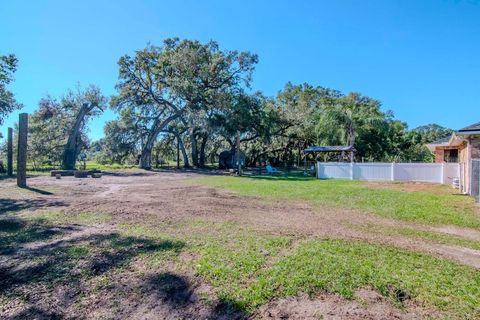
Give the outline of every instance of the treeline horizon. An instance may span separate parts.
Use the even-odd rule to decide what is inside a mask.
[[[95,85],[68,91],[61,97],[46,96],[39,101],[38,107],[29,117],[29,160],[37,167],[68,167],[71,160],[86,159],[105,164],[138,164],[140,168],[149,169],[175,159],[178,150],[184,167],[203,167],[211,163],[217,163],[220,152],[229,152],[233,157],[239,147],[247,166],[257,166],[269,162],[275,165],[293,166],[303,164],[303,150],[309,146],[353,145],[356,150],[355,161],[431,162],[434,156],[424,145],[448,136],[454,131],[432,123],[409,130],[406,123],[395,118],[392,111],[384,111],[381,101],[356,92],[344,93],[337,90],[309,84],[293,84],[289,82],[272,98],[250,88],[258,56],[249,52],[224,50],[214,41],[202,43],[196,40],[165,39],[161,46],[148,45],[131,56],[125,55],[118,60],[119,72],[115,95],[107,99]],[[13,80],[17,62],[14,56],[3,56],[0,73],[0,100],[0,125],[8,113],[21,107],[5,86]],[[116,118],[105,123],[103,138],[91,142],[87,136],[89,120],[103,112],[107,108],[115,110]],[[324,154],[320,160],[329,161],[348,160],[348,154]]]

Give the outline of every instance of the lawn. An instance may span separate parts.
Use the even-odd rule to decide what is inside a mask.
[[[69,304],[50,310],[47,316],[62,316],[62,311],[73,317],[96,317],[100,307],[105,308],[104,318],[131,314],[133,306],[141,306],[141,311],[162,307],[181,318],[259,317],[261,308],[274,300],[306,294],[314,299],[320,294],[337,295],[349,301],[357,301],[360,308],[373,309],[356,295],[360,289],[375,290],[399,312],[416,312],[425,318],[472,319],[480,317],[480,272],[476,268],[432,254],[363,240],[292,232],[288,230],[264,230],[251,223],[227,201],[221,190],[229,190],[248,201],[241,204],[249,210],[281,203],[290,211],[289,204],[300,200],[310,204],[337,209],[354,209],[389,218],[422,223],[426,225],[453,225],[478,229],[479,222],[473,203],[467,198],[453,195],[450,188],[429,185],[419,192],[404,191],[405,185],[372,185],[351,181],[322,181],[301,177],[241,177],[205,176],[193,179],[187,175],[174,176],[160,173],[146,176],[118,177],[102,177],[103,181],[83,180],[77,185],[71,185],[77,180],[66,178],[59,182],[40,176],[36,188],[53,190],[57,201],[62,200],[67,206],[60,208],[48,203],[24,210],[9,210],[14,201],[25,201],[25,192],[37,201],[49,197],[26,189],[21,195],[3,188],[0,195],[12,198],[0,218],[0,270],[3,274],[0,292],[0,309],[10,313],[23,306],[47,307],[62,294],[68,294]],[[480,249],[479,241],[412,228],[393,229],[386,226],[364,224],[355,227],[376,234],[394,235],[413,241],[456,245],[465,248]],[[116,189],[118,194],[99,200],[88,210],[76,211],[67,204],[86,206],[109,186],[124,183],[128,180],[131,189]],[[189,213],[175,211],[170,205],[183,201],[182,210],[190,209]],[[65,188],[52,188],[51,183],[65,183]],[[149,182],[155,189],[138,191]],[[25,318],[36,314],[28,308]],[[148,201],[164,201],[148,207]],[[205,287],[211,288],[206,292],[196,292]],[[112,207],[100,205],[112,202]]]
[[[262,198],[272,200],[300,200],[307,201],[317,206],[324,206],[365,210],[374,214],[389,218],[434,225],[454,225],[463,227],[480,228],[480,217],[479,210],[475,206],[473,199],[456,194],[449,186],[433,185],[428,190],[411,192],[394,189],[396,183],[385,183],[394,187],[390,188],[369,186],[365,182],[345,180],[321,180],[313,178],[296,176],[282,177],[256,176],[258,177],[238,177],[216,176],[199,179],[196,182],[211,186],[235,191],[242,195]]]

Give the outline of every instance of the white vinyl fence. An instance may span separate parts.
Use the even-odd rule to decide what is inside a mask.
[[[320,179],[341,179],[364,180],[393,181],[415,181],[448,184],[452,184],[454,178],[460,178],[460,167],[459,163],[359,163],[325,162],[317,162],[317,177]]]

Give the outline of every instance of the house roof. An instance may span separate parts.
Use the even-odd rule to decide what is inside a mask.
[[[324,152],[334,152],[351,151],[355,151],[355,148],[352,146],[308,146],[304,151],[305,153]]]
[[[426,146],[431,152],[435,152],[435,149],[438,147],[442,148],[445,147],[455,147],[461,145],[463,142],[463,140],[456,137],[455,134],[451,134],[453,135],[442,138],[430,143],[427,143]]]
[[[430,143],[427,144],[437,145],[444,144],[448,144],[449,140],[450,142],[451,136],[451,135],[444,137],[434,141]]]
[[[434,152],[437,147],[441,148],[448,147],[455,147],[459,146],[464,143],[463,137],[471,135],[480,135],[480,122],[478,122],[473,124],[459,130],[455,132],[449,137],[442,138],[430,143],[426,144],[427,148],[431,151]]]
[[[463,133],[480,132],[480,122],[478,122],[461,129],[456,132],[460,134]]]

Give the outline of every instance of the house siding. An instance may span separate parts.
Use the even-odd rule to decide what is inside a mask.
[[[478,136],[475,136],[470,139],[471,151],[471,159],[480,159],[480,135],[476,135]]]
[[[442,163],[444,160],[444,150],[443,148],[439,148],[437,147],[435,151],[435,162],[438,163]]]

